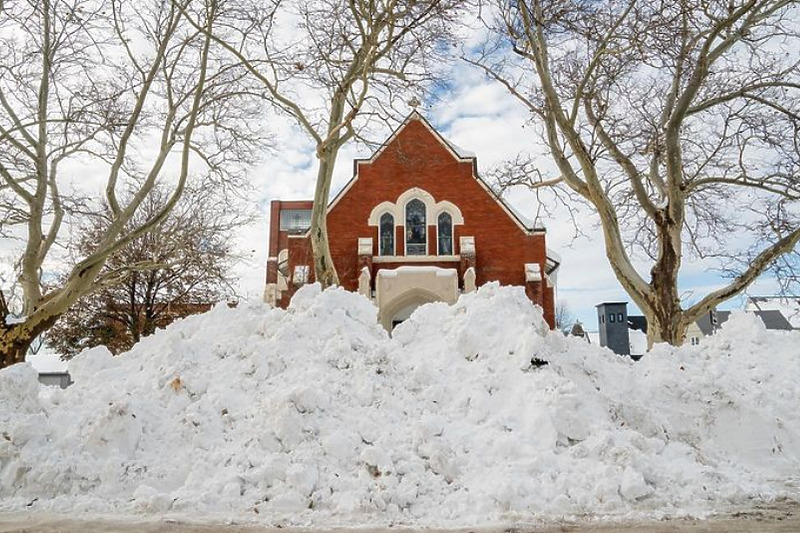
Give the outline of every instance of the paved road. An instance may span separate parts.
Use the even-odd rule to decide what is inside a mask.
[[[355,529],[301,528],[286,528],[234,525],[193,524],[159,519],[136,520],[130,519],[103,519],[89,520],[47,515],[18,513],[0,514],[0,533],[539,533],[800,533],[800,503],[786,501],[754,507],[754,509],[708,520],[671,520],[655,522],[617,523],[603,523],[599,524],[566,522],[562,524],[539,526],[523,526],[488,528],[467,528],[452,530],[415,529],[401,528],[378,529],[360,528]]]

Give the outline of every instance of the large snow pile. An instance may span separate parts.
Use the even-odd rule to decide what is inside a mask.
[[[800,332],[769,332],[752,316],[737,313],[702,347],[657,348],[638,363],[547,330],[540,314],[519,289],[489,284],[452,305],[432,304],[422,307],[390,337],[377,325],[374,305],[355,294],[311,286],[299,292],[286,312],[253,304],[231,309],[224,306],[174,324],[115,358],[102,348],[84,352],[69,364],[76,385],[64,390],[39,387],[34,369],[24,363],[0,371],[0,510],[197,514],[231,519],[314,525],[386,523],[435,526],[524,521],[573,516],[650,516],[700,514],[757,499],[800,496]]]

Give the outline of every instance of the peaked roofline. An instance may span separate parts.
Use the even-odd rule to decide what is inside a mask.
[[[430,123],[424,116],[414,109],[373,154],[369,159],[356,159],[353,163],[366,162],[374,162],[383,152],[396,138],[403,129],[413,120],[419,120],[433,135],[451,154],[456,159],[463,162],[476,162],[477,156],[466,156],[459,154],[455,147],[444,138]]]
[[[472,164],[472,174],[476,180],[515,223],[527,234],[546,233],[546,227],[528,227],[503,198],[493,190],[479,174],[477,166],[477,156],[472,155],[466,156],[459,154],[452,144],[445,139],[443,135],[436,130],[424,116],[414,109],[381,145],[370,158],[353,159],[353,176],[328,204],[327,209],[328,214],[358,179],[358,164],[372,164],[397,137],[402,130],[413,120],[419,120],[426,128],[446,149],[455,159],[461,162],[468,162]]]

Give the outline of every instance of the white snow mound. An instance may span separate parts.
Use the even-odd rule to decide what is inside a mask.
[[[34,370],[25,363],[0,371],[0,510],[181,514],[297,525],[406,524],[416,526],[449,526],[544,520],[567,516],[648,517],[707,513],[757,498],[800,497],[800,332],[769,332],[753,315],[735,314],[702,347],[658,347],[638,363],[547,330],[539,308],[532,306],[521,289],[488,284],[450,306],[441,303],[422,306],[389,337],[376,322],[376,309],[366,298],[338,289],[321,291],[315,284],[299,291],[286,311],[255,304],[219,306],[205,314],[184,319],[140,342],[130,352],[113,358],[103,347],[86,351],[69,363],[76,384],[65,390],[39,388]]]

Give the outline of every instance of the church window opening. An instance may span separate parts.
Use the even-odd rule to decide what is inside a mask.
[[[395,231],[394,226],[394,217],[389,213],[385,213],[380,217],[379,252],[380,256],[390,256],[395,255],[394,248]]]
[[[285,209],[280,212],[280,230],[292,233],[302,233],[308,230],[311,225],[311,209]]]
[[[413,199],[406,204],[406,255],[426,255],[427,251],[427,236],[426,213],[426,206],[420,199]]]
[[[450,214],[446,212],[442,212],[438,217],[438,255],[453,255],[453,229],[452,218]]]

